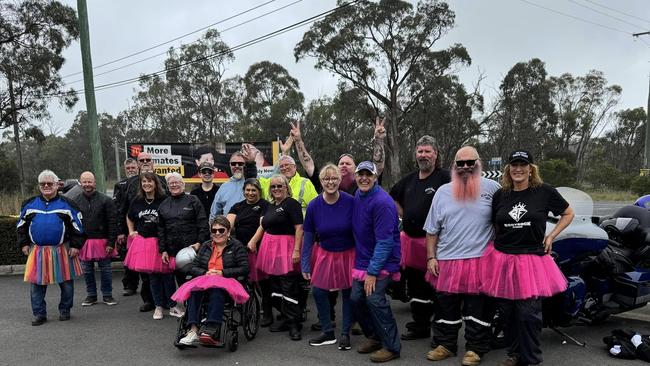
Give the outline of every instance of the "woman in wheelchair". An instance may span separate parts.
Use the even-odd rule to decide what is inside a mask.
[[[248,256],[246,247],[239,241],[230,237],[231,225],[225,216],[217,216],[211,226],[211,241],[204,242],[199,249],[189,269],[189,273],[193,276],[220,276],[235,279],[240,282],[245,280],[249,273]],[[187,324],[190,328],[185,337],[178,341],[183,345],[192,345],[197,342],[209,346],[222,346],[219,336],[223,318],[225,300],[230,290],[227,285],[223,288],[207,288],[203,290],[200,285],[193,289],[187,303]],[[199,331],[200,317],[200,309],[202,301],[207,303],[206,321]],[[205,277],[205,283],[209,282],[210,278]]]

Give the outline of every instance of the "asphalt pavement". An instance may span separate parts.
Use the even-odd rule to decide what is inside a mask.
[[[59,322],[57,306],[60,292],[57,286],[48,286],[48,322],[38,327],[32,327],[28,284],[24,283],[21,276],[0,276],[0,287],[4,296],[0,306],[0,365],[122,365],[155,366],[188,364],[197,365],[289,365],[311,366],[316,365],[371,364],[367,357],[353,351],[340,351],[334,346],[310,347],[306,340],[319,334],[306,329],[300,342],[290,341],[287,333],[270,333],[263,327],[254,340],[247,342],[240,331],[240,347],[234,354],[224,349],[195,348],[181,351],[172,346],[177,322],[175,318],[166,315],[163,320],[153,321],[151,312],[142,314],[137,310],[141,303],[139,296],[121,297],[121,272],[114,272],[114,295],[121,302],[115,306],[99,304],[89,307],[80,307],[85,295],[85,286],[81,278],[75,282],[75,297],[71,321]],[[650,313],[647,308],[618,317],[612,317],[602,325],[573,327],[566,329],[570,334],[587,342],[586,348],[563,343],[563,338],[546,328],[541,335],[546,365],[642,365],[641,361],[618,360],[609,357],[602,343],[602,338],[615,328],[630,328],[650,334]],[[387,363],[391,365],[430,365],[424,356],[430,348],[430,340],[404,341],[401,358]],[[392,305],[400,330],[410,318],[408,305],[394,300]],[[505,357],[505,350],[495,350],[485,355],[481,365],[495,365]],[[464,342],[461,337],[459,356],[435,363],[437,365],[460,365]],[[312,302],[306,326],[316,321],[315,309]],[[363,336],[352,336],[353,348],[363,341]]]

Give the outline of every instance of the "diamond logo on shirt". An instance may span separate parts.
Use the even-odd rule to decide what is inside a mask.
[[[515,205],[509,213],[510,217],[512,217],[515,221],[519,222],[522,217],[528,212],[525,208],[525,204],[524,204],[520,202],[519,203]]]

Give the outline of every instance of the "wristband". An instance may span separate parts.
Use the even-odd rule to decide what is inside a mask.
[[[427,264],[430,260],[435,259],[436,259],[436,257],[432,256],[433,257],[428,257],[427,260]]]

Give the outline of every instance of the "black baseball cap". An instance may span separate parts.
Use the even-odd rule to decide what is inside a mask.
[[[532,164],[534,160],[532,155],[529,151],[523,150],[515,150],[510,154],[509,159],[509,164],[510,164],[516,161],[520,161],[524,162],[528,164]]]

